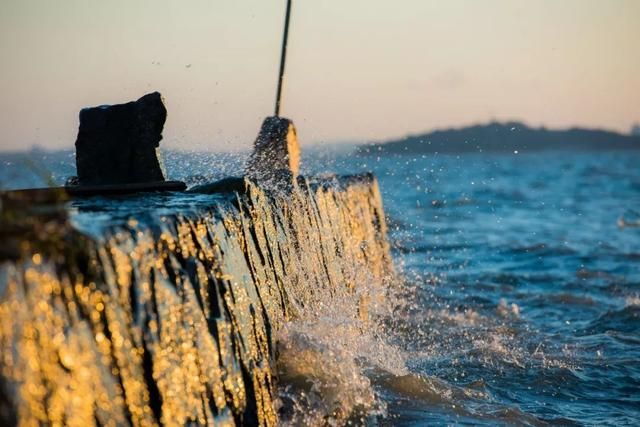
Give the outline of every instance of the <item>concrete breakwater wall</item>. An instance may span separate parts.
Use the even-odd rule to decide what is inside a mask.
[[[0,423],[4,425],[44,423],[78,425],[157,425],[214,424],[275,425],[278,420],[275,391],[275,333],[286,323],[322,304],[330,304],[331,295],[352,295],[357,298],[358,283],[383,283],[392,270],[385,232],[385,223],[378,186],[372,175],[299,182],[291,193],[275,195],[246,180],[240,192],[143,196],[117,200],[92,200],[25,204],[25,200],[3,199],[0,227],[4,246],[0,251]]]

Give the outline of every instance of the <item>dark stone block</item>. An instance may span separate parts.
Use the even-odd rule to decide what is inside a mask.
[[[76,142],[76,161],[79,185],[96,185],[138,183],[165,181],[157,151],[167,114],[160,92],[153,92],[142,97],[136,101],[123,104],[94,107],[81,110],[79,131]]]
[[[246,183],[244,177],[229,177],[210,183],[208,183],[195,186],[189,189],[188,192],[193,193],[207,194],[226,193],[232,193],[237,192],[241,194],[245,192]]]

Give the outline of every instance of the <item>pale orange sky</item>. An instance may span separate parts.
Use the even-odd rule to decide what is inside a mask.
[[[437,128],[498,119],[522,119],[534,125],[602,127],[626,132],[640,117],[640,0],[441,0],[294,0],[283,114],[295,121],[303,145],[315,142],[379,140]],[[169,112],[162,147],[225,150],[250,148],[263,117],[272,113],[285,0],[96,1],[82,0],[3,0],[0,5],[0,150],[26,149],[35,144],[48,148],[72,147],[76,137],[79,111],[83,106],[127,102],[155,89],[164,94]]]

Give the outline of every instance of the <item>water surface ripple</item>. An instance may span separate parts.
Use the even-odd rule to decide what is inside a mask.
[[[421,380],[381,381],[379,391],[388,404],[385,424],[422,425],[470,424],[581,425],[638,425],[640,417],[640,228],[628,226],[640,220],[640,154],[636,152],[592,153],[553,152],[522,154],[409,155],[390,158],[360,157],[358,167],[373,170],[379,177],[396,259],[405,275],[412,296],[395,318],[395,341],[405,351],[409,370]]]

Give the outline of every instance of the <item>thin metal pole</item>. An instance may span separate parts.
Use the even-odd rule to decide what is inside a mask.
[[[287,45],[288,38],[289,26],[291,7],[292,0],[287,0],[287,5],[286,10],[284,30],[281,53],[279,75],[277,89],[275,108],[275,116],[278,117],[280,112],[281,102],[281,96],[285,65]]]

